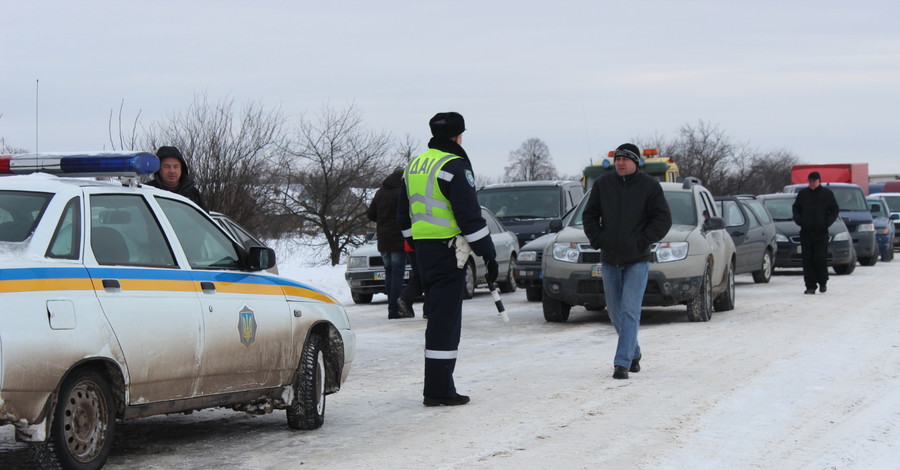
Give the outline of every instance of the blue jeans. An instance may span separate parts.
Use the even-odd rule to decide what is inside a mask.
[[[399,313],[399,309],[398,300],[402,291],[404,283],[404,277],[406,262],[406,253],[402,251],[396,252],[380,252],[382,257],[385,270],[385,277],[386,293],[388,297],[388,309],[389,313]]]
[[[641,358],[641,352],[637,337],[640,320],[642,300],[646,287],[650,262],[639,262],[619,267],[608,264],[602,264],[601,272],[608,312],[611,321],[618,335],[618,340],[614,362],[615,366],[630,368],[633,360]]]

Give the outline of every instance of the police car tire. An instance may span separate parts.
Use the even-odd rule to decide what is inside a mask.
[[[476,284],[476,275],[474,262],[470,258],[466,265],[465,282],[463,295],[464,299],[470,299],[474,297]]]
[[[101,469],[109,456],[115,430],[115,403],[112,390],[105,378],[98,372],[89,369],[75,370],[62,384],[56,404],[49,439],[45,442],[31,446],[30,451],[33,460],[39,469],[75,468],[85,470]]]
[[[325,386],[326,368],[323,347],[323,338],[317,334],[312,334],[305,343],[299,366],[295,372],[293,386],[294,395],[291,404],[287,409],[287,418],[289,427],[293,429],[308,430],[317,429],[323,425],[325,408]]]

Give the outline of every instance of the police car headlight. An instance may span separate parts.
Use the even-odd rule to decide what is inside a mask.
[[[348,265],[348,268],[363,268],[367,267],[367,257],[350,257]]]
[[[537,262],[537,252],[533,251],[522,251],[518,257],[518,261],[523,262]]]
[[[656,260],[660,263],[676,261],[687,258],[689,245],[687,242],[665,242],[659,244],[656,249]]]
[[[556,260],[565,262],[574,263],[578,262],[579,252],[577,245],[574,243],[554,243],[552,251],[553,258]]]
[[[784,235],[780,233],[776,233],[775,241],[777,242],[781,242],[785,243],[789,242],[789,239]]]
[[[849,232],[845,231],[841,232],[840,232],[833,237],[834,242],[835,241],[847,241],[852,239]]]
[[[858,225],[858,227],[857,231],[860,232],[873,232],[875,231],[874,224],[868,223],[870,224],[862,224]]]

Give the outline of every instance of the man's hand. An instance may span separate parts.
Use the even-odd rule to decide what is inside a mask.
[[[492,259],[487,261],[486,262],[486,270],[487,268],[486,279],[487,283],[491,286],[497,281],[499,268],[496,259]]]

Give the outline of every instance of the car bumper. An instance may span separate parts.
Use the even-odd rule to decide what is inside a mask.
[[[529,264],[518,262],[514,270],[513,275],[518,286],[527,288],[541,286],[543,277],[542,269],[540,264]]]
[[[853,243],[858,257],[869,257],[877,255],[877,246],[874,232],[863,232],[852,234]]]
[[[802,267],[802,256],[799,243],[789,242],[778,242],[777,247],[775,263],[775,267]],[[829,243],[827,253],[827,263],[829,266],[849,264],[852,259],[851,246],[850,241],[845,240],[843,241],[833,241]]]
[[[384,277],[384,271],[347,271],[345,274],[345,279],[351,291],[364,294],[369,294],[384,293],[386,288]],[[411,271],[408,267],[404,273],[404,285],[407,283],[411,273]]]
[[[592,276],[590,271],[576,271],[571,273],[569,279],[544,277],[544,294],[570,305],[589,305],[606,304],[602,278]],[[696,296],[699,291],[703,276],[676,278],[669,278],[661,271],[650,271],[648,275],[647,285],[642,302],[643,306],[670,306],[684,303]]]

